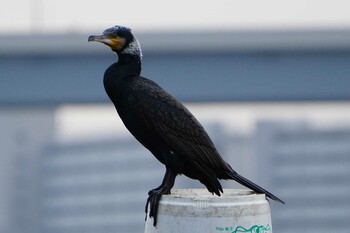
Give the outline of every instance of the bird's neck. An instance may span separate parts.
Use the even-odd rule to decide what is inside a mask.
[[[113,100],[118,99],[121,94],[124,93],[122,82],[126,80],[126,78],[134,76],[139,76],[141,72],[141,60],[138,56],[124,55],[119,55],[118,53],[119,57],[118,62],[113,64],[105,71],[104,78],[104,86],[107,93],[109,97]]]
[[[141,65],[141,60],[140,56],[136,55],[126,54],[121,53],[117,53],[118,55],[118,62],[121,63],[140,63]]]
[[[141,59],[140,57],[136,55],[122,54],[118,54],[118,60],[117,64],[119,65],[120,69],[123,69],[125,73],[126,72],[130,72],[129,76],[130,75],[140,75],[141,71]]]

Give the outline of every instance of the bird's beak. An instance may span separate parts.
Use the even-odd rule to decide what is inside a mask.
[[[92,42],[92,41],[105,43],[106,42],[110,42],[110,39],[104,35],[91,35],[90,37],[89,35],[88,42]]]
[[[104,43],[105,44],[112,48],[112,50],[121,50],[125,44],[125,39],[121,37],[115,36],[117,37],[113,37],[106,35],[92,35],[88,37],[88,42],[94,42],[92,41]]]

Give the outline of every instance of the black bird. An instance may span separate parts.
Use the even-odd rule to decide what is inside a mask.
[[[203,127],[185,106],[154,82],[140,75],[142,54],[140,46],[131,29],[121,26],[115,26],[104,31],[102,35],[94,35],[89,37],[88,41],[102,42],[111,48],[117,54],[119,59],[106,70],[104,76],[104,87],[109,97],[115,106],[118,113],[126,127],[136,139],[154,155],[167,168],[162,182],[160,186],[148,192],[148,197],[146,205],[146,215],[149,203],[150,208],[149,216],[154,218],[154,227],[157,222],[157,213],[159,200],[163,194],[169,194],[178,174],[183,174],[204,184],[210,193],[214,193],[219,196],[223,191],[219,179],[229,179],[234,180],[258,193],[262,193],[274,200],[284,203],[283,201],[268,191],[235,172],[228,163],[223,160]]]

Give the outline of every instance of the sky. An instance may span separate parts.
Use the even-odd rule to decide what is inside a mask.
[[[128,26],[138,30],[218,30],[276,28],[345,28],[350,28],[350,0],[229,0],[200,0],[178,0],[174,1],[156,0],[135,0],[131,1],[109,0],[90,1],[76,0],[1,0],[0,5],[0,34],[25,33],[76,33],[103,29],[116,24]]]

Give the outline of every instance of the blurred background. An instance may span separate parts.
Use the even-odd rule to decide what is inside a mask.
[[[158,0],[140,1],[24,0],[0,1],[0,233],[85,233],[144,232],[144,207],[148,191],[160,184],[165,168],[126,131],[104,91],[102,81],[104,70],[117,59],[107,46],[96,43],[87,44],[88,35],[101,33],[105,29],[116,24],[132,27],[143,48],[143,76],[153,79],[186,105],[204,125],[222,155],[238,172],[256,182],[286,201],[286,206],[271,201],[274,233],[306,232],[310,233],[347,232],[350,213],[350,28],[349,0],[305,0],[283,1],[278,0],[162,1]],[[184,177],[178,177],[175,188],[204,188],[200,183]],[[242,188],[233,182],[223,182],[225,188]]]

